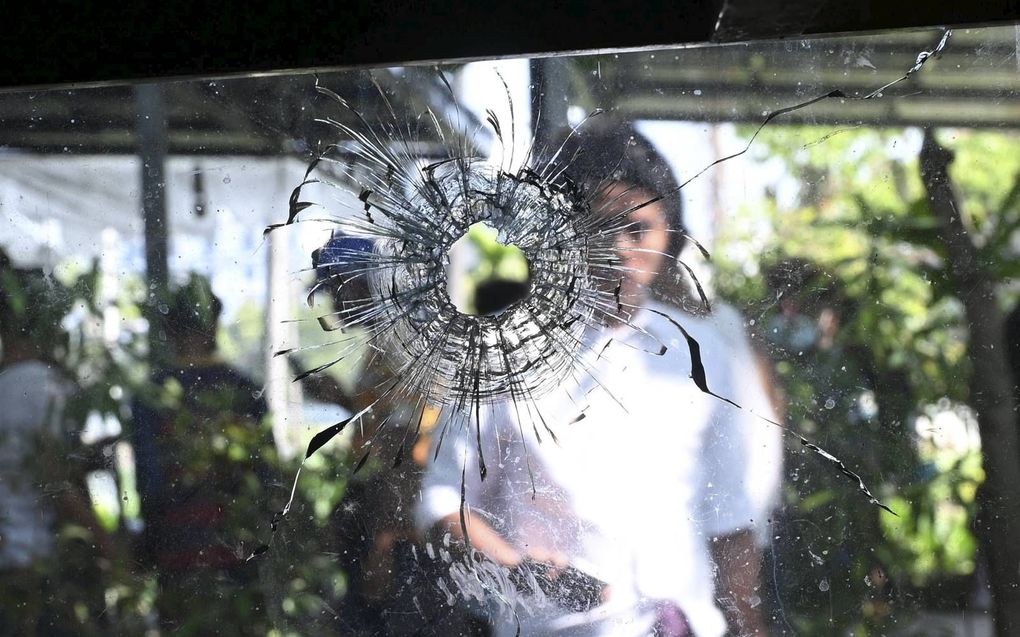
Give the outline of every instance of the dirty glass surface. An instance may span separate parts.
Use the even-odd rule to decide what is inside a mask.
[[[1020,629],[1020,449],[1017,422],[1020,301],[1020,30],[1007,26],[421,66],[0,92],[0,635],[1012,635]]]

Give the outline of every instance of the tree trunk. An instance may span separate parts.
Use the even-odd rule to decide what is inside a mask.
[[[922,177],[932,209],[941,226],[940,232],[947,249],[947,267],[964,307],[969,329],[968,356],[972,366],[970,382],[970,401],[977,414],[981,439],[985,480],[980,490],[977,532],[988,564],[993,598],[996,634],[1002,637],[1020,635],[1020,442],[1015,424],[1011,375],[1006,358],[1002,315],[997,306],[994,283],[982,269],[976,249],[963,224],[948,172],[954,155],[936,142],[933,130],[927,129],[920,157]]]

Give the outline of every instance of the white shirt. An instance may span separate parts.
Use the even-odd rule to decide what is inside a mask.
[[[529,545],[565,552],[573,565],[612,586],[611,601],[588,613],[572,613],[553,604],[525,607],[519,614],[522,635],[649,635],[654,618],[654,604],[661,599],[675,602],[684,612],[696,636],[717,637],[725,634],[725,619],[715,604],[713,573],[708,544],[711,539],[764,523],[751,495],[754,477],[747,472],[751,432],[768,425],[746,410],[739,410],[699,390],[690,378],[691,360],[683,335],[663,317],[644,310],[633,321],[655,338],[651,338],[626,327],[602,334],[585,358],[590,373],[579,371],[565,381],[563,390],[528,405],[490,407],[483,412],[481,439],[488,475],[484,482],[478,477],[475,423],[449,432],[425,478],[417,522],[425,529],[460,508],[461,468],[466,463],[466,500],[473,513],[483,517],[512,544],[524,551]],[[688,316],[673,308],[652,304],[652,308],[674,317],[699,342],[710,389],[772,418],[746,339],[729,339],[707,319]],[[506,615],[496,633],[514,635],[516,623]],[[554,443],[534,414],[539,412],[560,441]],[[543,442],[537,445],[532,427],[537,427]],[[664,355],[657,355],[661,343],[669,347]],[[599,356],[606,339],[613,341]]]
[[[780,504],[784,442],[782,429],[760,421],[758,425],[745,428],[746,444],[748,453],[747,474],[754,477],[747,484],[748,494],[759,518],[765,521]],[[746,357],[757,364],[750,345],[744,319],[736,309],[725,303],[713,300],[711,315],[700,319],[706,321],[719,330],[720,334],[741,361]],[[752,380],[749,375],[745,376],[738,391],[741,399],[736,402],[773,421],[779,421],[769,398],[769,391],[760,375],[760,371],[755,364],[754,369],[757,378]],[[771,542],[770,524],[755,525],[758,546],[768,546]]]
[[[29,566],[34,560],[50,556],[54,549],[53,521],[54,511],[38,484],[34,463],[40,445],[61,435],[60,421],[69,386],[50,365],[39,361],[25,361],[0,369],[0,568],[17,568]]]

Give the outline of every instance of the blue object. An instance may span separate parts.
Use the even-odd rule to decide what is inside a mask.
[[[361,238],[335,233],[327,243],[313,253],[313,264],[316,269],[317,277],[320,281],[335,275],[361,268],[370,263],[374,245],[374,240]]]

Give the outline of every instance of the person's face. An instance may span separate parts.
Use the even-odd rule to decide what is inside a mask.
[[[621,296],[628,303],[637,305],[645,295],[648,287],[654,282],[665,259],[664,254],[670,243],[666,206],[662,200],[631,211],[620,223],[622,227],[616,239],[616,246],[620,260],[620,270],[616,273],[622,281]],[[605,190],[605,194],[596,205],[602,215],[612,217],[652,199],[654,195],[644,190],[623,184],[615,184]]]

